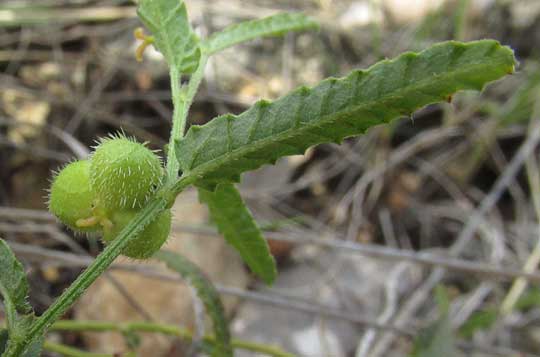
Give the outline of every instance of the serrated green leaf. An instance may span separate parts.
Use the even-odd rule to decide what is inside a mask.
[[[227,115],[216,118],[204,126],[192,126],[185,137],[179,140],[175,148],[185,182],[203,184],[210,188],[218,183],[238,181],[241,173],[276,161],[279,157],[304,153],[307,148],[313,145],[326,142],[341,142],[343,138],[361,134],[374,125],[385,123],[397,117],[406,116],[429,104],[446,100],[457,91],[467,89],[481,90],[486,84],[513,72],[515,61],[512,50],[491,39],[466,43],[452,41],[441,43],[419,53],[406,53],[393,60],[385,60],[364,71],[359,70],[342,79],[329,78],[313,88],[302,87],[273,102],[261,101],[239,116]]]
[[[14,326],[18,314],[27,314],[32,312],[32,308],[27,300],[29,289],[28,282],[22,265],[17,259],[5,241],[0,238],[0,294],[2,295],[5,307],[8,327]]]
[[[199,189],[199,196],[200,200],[208,205],[210,211],[211,217],[229,244],[233,246],[240,254],[243,259],[254,273],[263,279],[267,284],[271,284],[274,280],[277,274],[275,261],[269,250],[268,245],[261,232],[248,209],[245,205],[237,189],[231,184],[218,184],[214,191],[210,191],[202,188]]]
[[[317,28],[318,24],[316,21],[300,13],[281,13],[261,19],[253,20],[244,22],[230,26],[221,31],[210,36],[207,40],[203,42],[203,48],[209,55],[240,43],[264,37],[280,36],[292,31],[300,31]]]
[[[177,69],[182,73],[192,73],[196,68],[200,58],[199,40],[193,31],[189,23],[186,6],[183,0],[141,0],[137,11],[138,15],[146,26],[154,34],[154,44],[157,48],[164,56],[169,65]]]
[[[214,347],[212,356],[217,357],[233,357],[233,352],[228,324],[220,297],[218,293],[211,282],[199,268],[185,257],[171,251],[161,250],[153,255],[153,258],[157,259],[165,263],[167,267],[177,272],[195,288],[198,296],[204,304],[206,312],[212,321],[215,337]]]
[[[3,297],[6,313],[8,329],[8,340],[3,348],[8,349],[16,345],[24,344],[26,339],[26,333],[32,323],[35,319],[32,308],[27,299],[29,288],[28,282],[22,265],[17,259],[5,241],[0,238],[0,293]],[[41,353],[42,339],[39,339],[28,346],[24,353],[20,356],[25,357],[38,357]]]

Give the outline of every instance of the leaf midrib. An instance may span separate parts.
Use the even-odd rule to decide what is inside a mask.
[[[278,142],[298,136],[312,128],[323,125],[329,122],[334,121],[337,116],[343,116],[355,111],[372,106],[382,101],[391,99],[396,96],[395,93],[407,93],[417,91],[421,88],[431,83],[435,77],[440,81],[446,78],[452,78],[459,74],[464,74],[470,72],[476,72],[479,67],[485,67],[498,62],[504,65],[504,61],[484,61],[466,65],[464,70],[457,70],[450,72],[445,72],[441,74],[426,78],[412,85],[408,85],[395,90],[375,100],[368,101],[351,107],[350,109],[344,110],[323,116],[320,120],[298,127],[292,127],[274,136],[270,136],[233,150],[198,166],[194,169],[183,174],[181,180],[186,180],[190,182],[228,161],[243,157],[250,152],[257,151],[261,148],[273,143]],[[426,104],[423,106],[438,102],[437,101]],[[385,62],[391,62],[401,58],[399,57],[394,60]],[[336,79],[338,78],[329,78],[328,80]],[[370,71],[373,67],[366,70]],[[398,96],[403,98],[403,95]]]

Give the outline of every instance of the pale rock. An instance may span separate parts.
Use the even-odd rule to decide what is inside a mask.
[[[248,275],[238,255],[219,237],[179,232],[178,227],[182,225],[196,225],[206,223],[208,219],[206,208],[199,204],[194,190],[180,195],[173,208],[173,223],[171,236],[165,248],[182,254],[201,267],[213,282],[245,289],[248,282]],[[138,304],[149,314],[154,322],[173,324],[194,329],[194,318],[192,296],[189,288],[184,284],[156,279],[131,272],[110,270],[109,274],[115,278]],[[106,277],[102,276],[96,281],[79,301],[75,308],[75,318],[79,320],[100,320],[121,322],[143,320],[143,318],[117,290]],[[126,350],[123,337],[114,333],[85,333],[84,338],[89,350],[110,353],[118,353]],[[142,342],[137,352],[142,356],[165,356],[172,346],[172,339],[154,334],[141,334]],[[237,304],[237,299],[225,296],[224,303],[227,311],[231,311]],[[162,264],[154,261],[149,261],[142,264],[170,273]],[[119,258],[117,263],[127,263],[127,258]]]
[[[368,319],[375,320],[385,307],[385,286],[387,277],[395,267],[395,263],[358,255],[350,255],[324,250],[311,245],[296,247],[292,258],[295,262],[282,269],[272,289],[273,292],[290,298],[293,304],[295,297],[306,299]],[[293,308],[277,307],[246,300],[240,305],[231,328],[234,336],[239,339],[272,345],[276,346],[297,356],[321,356],[346,357],[355,349],[366,328],[358,324],[339,319],[321,317],[316,314],[299,311]],[[401,294],[422,277],[411,270],[401,277],[396,291]],[[260,356],[250,352],[238,351],[235,357],[245,357]],[[261,287],[261,292],[268,291]]]
[[[292,337],[293,343],[301,355],[309,356],[318,355],[323,351],[329,355],[338,357],[339,356],[345,357],[346,355],[341,346],[338,338],[333,331],[326,331],[324,337],[324,341],[321,337],[320,329],[316,326],[312,325],[306,329],[293,333]]]
[[[42,86],[47,84],[47,82],[53,81],[61,79],[62,72],[60,67],[57,63],[51,62],[45,62],[36,66],[35,64],[22,66],[19,72],[22,79],[26,84],[33,86]]]

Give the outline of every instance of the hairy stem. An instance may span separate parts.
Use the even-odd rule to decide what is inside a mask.
[[[158,195],[144,207],[128,225],[122,230],[118,236],[72,284],[63,293],[31,326],[23,343],[10,345],[10,349],[6,352],[5,357],[18,357],[33,340],[45,334],[47,329],[67,311],[73,304],[85,291],[109,266],[120,254],[124,247],[128,244],[129,240],[133,238],[160,213],[165,209],[169,202],[165,199],[163,195]]]
[[[178,327],[174,325],[161,324],[149,322],[137,322],[119,323],[103,321],[84,321],[62,320],[56,322],[50,329],[57,331],[80,331],[103,332],[111,331],[120,332],[143,332],[158,333],[177,337],[190,340],[193,336],[193,333],[187,329]],[[280,357],[292,357],[294,355],[272,346],[252,342],[233,339],[232,344],[233,348],[241,349],[257,353],[262,353],[269,356]],[[215,343],[215,337],[207,335],[202,339],[209,343]]]
[[[174,182],[178,176],[179,164],[176,157],[175,145],[176,141],[183,137],[185,132],[189,110],[193,101],[204,76],[204,72],[208,59],[208,55],[202,54],[197,69],[192,75],[187,87],[182,87],[180,83],[181,74],[177,68],[171,67],[170,72],[171,92],[174,109],[173,114],[173,120],[171,133],[169,141],[167,159],[167,173],[169,182]]]
[[[167,172],[168,180],[175,178],[178,173],[179,165],[177,161],[174,146],[175,138],[179,138],[183,136],[181,128],[183,126],[181,122],[184,121],[185,105],[186,94],[182,89],[180,82],[181,79],[179,70],[171,66],[170,72],[171,92],[174,110],[173,110],[172,127],[167,152]]]

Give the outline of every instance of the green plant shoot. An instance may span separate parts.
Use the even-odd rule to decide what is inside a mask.
[[[492,40],[469,42],[443,42],[418,53],[406,53],[394,59],[382,61],[365,70],[356,70],[342,78],[330,78],[311,88],[301,87],[273,102],[262,100],[240,115],[222,115],[201,126],[191,126],[187,132],[188,112],[203,78],[208,58],[221,50],[256,38],[282,35],[291,31],[300,31],[318,28],[315,21],[301,14],[280,14],[231,26],[204,39],[197,37],[189,22],[184,0],[139,0],[138,15],[153,37],[145,40],[145,46],[151,43],[162,53],[169,67],[174,110],[173,121],[165,168],[157,156],[142,145],[121,137],[108,138],[98,147],[88,163],[79,165],[84,171],[78,169],[73,176],[58,174],[68,179],[53,185],[54,204],[51,210],[62,221],[74,229],[102,232],[107,245],[103,252],[42,315],[36,318],[27,299],[29,289],[23,269],[5,242],[0,240],[0,290],[7,315],[7,330],[0,330],[0,345],[6,357],[39,355],[43,339],[48,330],[121,253],[141,259],[151,258],[167,238],[171,221],[170,208],[178,195],[191,184],[199,189],[200,200],[208,205],[214,223],[230,245],[238,251],[251,270],[270,285],[277,276],[276,266],[265,239],[235,186],[243,173],[274,162],[283,156],[301,154],[309,147],[328,142],[340,143],[345,138],[362,134],[372,127],[411,114],[429,104],[445,101],[459,90],[482,90],[487,84],[513,72],[515,61],[512,50]],[[215,289],[193,264],[181,257],[161,251],[154,256],[185,277],[198,291],[214,324],[215,337],[208,347],[215,356],[232,356],[233,352],[227,320]],[[73,200],[78,197],[85,199],[72,207]],[[181,76],[190,76],[186,84],[181,84]]]

